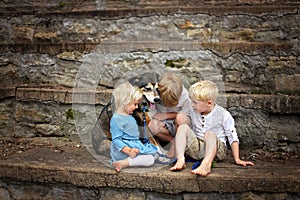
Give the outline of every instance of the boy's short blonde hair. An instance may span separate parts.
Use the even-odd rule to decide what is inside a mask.
[[[112,94],[114,99],[115,108],[118,109],[118,108],[122,108],[132,102],[141,100],[141,99],[143,95],[142,91],[137,87],[132,85],[127,81],[119,85],[114,89]]]
[[[181,79],[176,76],[177,75],[170,73],[165,74],[158,84],[158,89],[161,100],[165,106],[169,107],[173,107],[177,105],[179,102],[179,101],[183,88]]]
[[[201,101],[206,101],[211,100],[215,101],[216,100],[218,96],[218,91],[219,93],[217,86],[212,82],[208,80],[203,80],[205,81],[200,81],[195,83],[190,87],[189,91],[189,95],[192,100]]]

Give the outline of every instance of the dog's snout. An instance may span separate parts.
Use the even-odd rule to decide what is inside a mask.
[[[160,102],[160,98],[156,97],[155,96],[154,101],[155,103],[159,103]]]

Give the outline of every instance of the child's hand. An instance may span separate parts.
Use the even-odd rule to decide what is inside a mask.
[[[254,166],[254,163],[250,161],[245,161],[238,159],[237,161],[236,159],[236,164],[240,165],[245,166],[249,165]]]
[[[131,148],[129,152],[128,151],[128,155],[132,158],[133,158],[139,153],[139,149],[135,148]]]
[[[122,152],[128,155],[129,155],[129,157],[133,158],[140,152],[139,149],[135,148],[131,148],[127,146],[125,146],[122,150]]]

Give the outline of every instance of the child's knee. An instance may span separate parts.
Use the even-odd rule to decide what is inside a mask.
[[[190,128],[189,125],[185,124],[183,124],[179,126],[177,130],[177,133],[175,134],[185,134],[187,136],[189,132]]]
[[[183,125],[179,125],[178,130],[186,130],[190,127],[186,124],[181,124]]]
[[[186,124],[190,124],[190,119],[187,115],[180,113],[179,112],[176,116],[175,122],[178,126],[181,125]]]
[[[150,155],[148,155],[146,160],[145,161],[144,165],[146,166],[150,166],[154,164],[155,161],[154,156]]]

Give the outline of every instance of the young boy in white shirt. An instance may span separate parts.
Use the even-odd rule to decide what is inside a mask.
[[[218,95],[218,89],[216,85],[210,81],[199,81],[191,86],[189,90],[189,95],[192,101],[191,117],[192,125],[192,130],[188,125],[184,124],[178,127],[177,133],[175,137],[175,147],[177,162],[170,170],[175,171],[181,170],[186,167],[184,153],[185,153],[194,159],[199,160],[203,159],[200,166],[193,170],[192,171],[193,174],[204,176],[208,175],[211,171],[211,166],[214,159],[216,156],[219,160],[223,160],[226,154],[226,142],[227,138],[232,150],[234,159],[236,164],[245,166],[248,165],[255,165],[251,162],[241,160],[239,156],[239,142],[235,127],[234,119],[228,111],[215,103]]]

